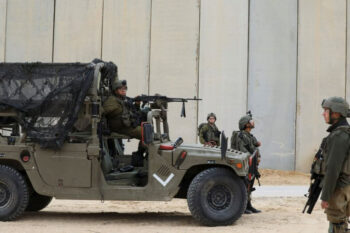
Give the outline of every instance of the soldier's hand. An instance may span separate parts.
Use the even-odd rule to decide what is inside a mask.
[[[206,142],[204,145],[208,146],[213,147],[212,143],[210,142]]]
[[[260,147],[261,146],[261,142],[259,140],[257,143],[257,147]]]
[[[321,208],[324,209],[328,208],[329,207],[329,203],[325,201],[322,201],[321,204]]]

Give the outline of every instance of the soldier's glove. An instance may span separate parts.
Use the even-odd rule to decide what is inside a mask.
[[[213,147],[214,145],[213,146],[212,141],[208,142],[204,142],[206,143],[203,145]]]

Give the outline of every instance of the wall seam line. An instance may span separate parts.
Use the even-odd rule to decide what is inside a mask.
[[[8,26],[7,27],[8,17],[8,0],[6,0],[5,15],[5,28],[4,32],[5,30],[4,41],[4,52],[3,59],[5,63],[6,61],[6,54],[7,38],[7,34],[8,36],[7,32]]]
[[[103,53],[103,41],[104,25],[104,3],[105,1],[103,0],[102,3],[102,10],[101,25],[101,41],[100,45],[101,43],[100,54],[100,58],[102,61]]]
[[[149,39],[149,52],[148,69],[147,86],[147,94],[150,95],[151,79],[150,77],[151,73],[151,54],[152,32],[152,23],[153,5],[153,0],[150,0],[150,20]]]
[[[249,90],[249,75],[250,61],[249,63],[250,57],[250,23],[251,23],[250,18],[251,4],[251,0],[249,0],[248,3],[248,17],[247,37],[247,66],[246,83],[246,107],[244,115],[248,110],[248,106]]]
[[[201,30],[201,13],[202,7],[201,9],[202,4],[201,0],[198,0],[199,14],[199,25],[198,32],[197,51],[197,80],[196,94],[197,98],[199,98],[199,94],[200,76],[200,48]],[[199,124],[199,101],[196,101],[196,126],[200,125]],[[198,143],[198,138],[196,133],[195,136],[195,142]]]
[[[297,134],[298,112],[298,88],[299,70],[299,28],[299,0],[297,0],[297,32],[296,55],[296,90],[295,88],[296,94],[295,113],[295,123],[294,130],[295,128],[294,143],[294,151],[295,155],[294,160],[294,171],[298,170],[297,169]]]
[[[348,78],[347,73],[347,69],[348,53],[348,47],[347,43],[348,35],[347,36],[348,30],[347,31],[348,23],[348,0],[345,0],[346,9],[345,12],[345,96],[344,94],[346,101],[347,99],[347,80]]]
[[[54,60],[54,56],[55,40],[55,27],[56,11],[56,0],[54,0],[53,16],[53,27],[52,42],[52,56],[51,61],[53,64]]]

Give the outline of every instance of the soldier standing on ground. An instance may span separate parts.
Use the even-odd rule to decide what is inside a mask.
[[[242,117],[239,121],[239,127],[240,131],[233,131],[231,139],[231,148],[237,150],[245,152],[250,152],[248,153],[253,154],[257,148],[261,146],[261,143],[251,134],[251,130],[256,126],[249,111],[248,114]],[[248,200],[246,209],[244,214],[260,213],[261,211],[253,207],[251,203],[251,193],[256,189],[252,186],[254,185],[255,177],[260,176],[257,171],[254,178],[251,181],[247,181],[247,188]],[[260,153],[258,159],[260,161]]]
[[[331,125],[327,130],[329,134],[326,139],[324,154],[324,162],[323,171],[324,175],[321,199],[321,206],[325,211],[329,224],[329,233],[339,233],[350,232],[350,230],[347,231],[348,224],[347,222],[350,215],[350,160],[349,156],[350,142],[350,127],[346,119],[348,113],[349,105],[342,97],[331,97],[322,101],[323,112],[323,116],[326,123]]]
[[[209,113],[207,116],[207,123],[203,123],[199,125],[198,132],[199,130],[199,135],[200,143],[205,145],[214,146],[220,146],[220,136],[221,132],[220,132],[215,124],[216,120],[217,119],[215,114],[213,113]]]

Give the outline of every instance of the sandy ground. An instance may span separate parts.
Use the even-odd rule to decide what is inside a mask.
[[[253,204],[264,212],[259,214],[243,215],[234,225],[222,227],[208,227],[200,226],[197,222],[193,220],[187,207],[186,200],[175,199],[170,202],[152,202],[108,201],[102,203],[98,201],[86,201],[54,200],[47,208],[40,212],[34,213],[27,213],[16,222],[0,222],[0,232],[67,232],[71,233],[80,232],[163,232],[171,233],[184,232],[229,232],[260,233],[293,233],[304,232],[313,233],[327,232],[328,224],[318,202],[312,215],[301,213],[306,200],[304,197],[280,197],[276,198],[268,197],[259,197],[254,199]],[[261,180],[262,185],[307,185],[309,181],[308,175],[301,173],[264,170],[262,172],[263,176]]]

